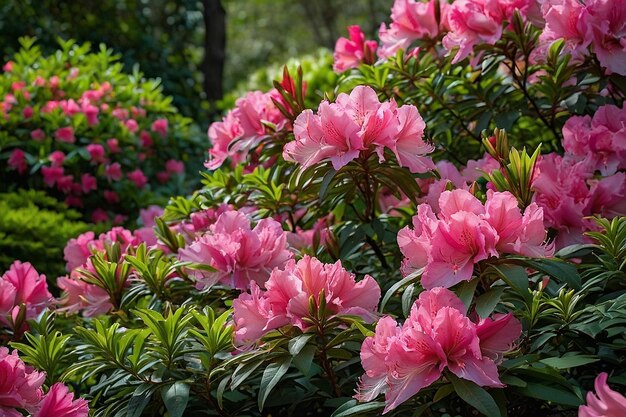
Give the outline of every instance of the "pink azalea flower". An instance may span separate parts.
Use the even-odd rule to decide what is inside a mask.
[[[19,261],[15,261],[7,271],[0,278],[0,289],[2,293],[0,297],[0,322],[8,325],[7,314],[15,315],[19,312],[22,304],[24,305],[26,314],[25,320],[34,319],[51,304],[52,299],[52,295],[49,293],[45,275],[40,275],[29,262],[23,263]],[[20,328],[14,330],[19,331],[24,330]]]
[[[438,380],[446,368],[459,377],[472,381],[481,386],[502,387],[492,352],[501,356],[494,358],[499,360],[521,333],[521,325],[510,315],[497,317],[496,321],[486,321],[475,324],[465,316],[465,306],[455,294],[443,288],[434,288],[420,294],[403,326],[399,330],[392,319],[386,318],[378,323],[375,336],[366,338],[362,346],[361,356],[365,374],[361,379],[356,397],[361,401],[371,401],[384,391],[386,406],[383,413],[389,412],[418,393],[422,389]]]
[[[377,42],[370,40],[366,41],[364,33],[358,25],[348,26],[349,39],[342,37],[337,40],[334,51],[334,58],[333,71],[340,73],[352,68],[357,68],[361,63],[372,64],[375,62],[375,54],[377,47]]]
[[[608,375],[604,372],[598,375],[595,380],[594,385],[596,393],[590,392],[587,393],[587,405],[580,406],[578,412],[578,417],[621,417],[626,415],[626,398],[622,395],[610,388],[607,383]]]
[[[232,111],[230,111],[221,122],[215,122],[209,127],[208,134],[212,147],[209,151],[209,159],[204,165],[209,169],[217,169],[228,157],[235,158],[235,162],[239,161],[241,157],[236,157],[236,154],[229,152],[229,145],[236,140],[242,137],[244,133],[243,129]]]
[[[143,130],[140,133],[140,142],[142,147],[144,148],[148,148],[152,146],[153,145],[153,141],[149,133]]]
[[[133,133],[137,131],[139,126],[138,125],[137,121],[133,119],[129,119],[124,122],[127,129],[132,133]]]
[[[106,152],[103,146],[99,144],[90,144],[86,146],[86,149],[90,156],[92,161],[98,163],[102,163],[106,162],[107,158],[106,157]]]
[[[151,126],[151,131],[159,134],[164,137],[167,136],[168,130],[168,120],[163,118],[154,121]]]
[[[81,187],[83,192],[86,193],[97,190],[97,178],[90,174],[83,174],[81,177]]]
[[[92,213],[92,214],[91,218],[94,223],[101,223],[109,221],[109,217],[108,213],[104,210],[100,208],[96,208]]]
[[[103,289],[95,285],[89,284],[82,280],[79,275],[73,272],[70,276],[65,276],[57,278],[57,285],[63,292],[63,296],[60,300],[62,307],[58,311],[66,311],[70,313],[75,313],[82,311],[83,317],[93,317],[107,313],[113,308],[108,293]]]
[[[103,193],[104,199],[108,202],[106,203],[114,204],[119,202],[120,201],[119,196],[115,191],[111,190],[104,190]]]
[[[434,149],[422,141],[423,131],[423,123],[416,108],[409,106],[396,107],[395,102],[380,103],[374,89],[366,86],[357,86],[349,95],[341,93],[334,104],[323,100],[316,115],[310,110],[306,110],[297,117],[294,124],[294,134],[296,140],[285,145],[283,153],[285,160],[296,162],[306,168],[328,158],[336,170],[341,168],[360,155],[361,151],[371,149],[378,153],[380,161],[384,160],[384,147],[390,148],[398,156],[400,165],[407,166],[414,172],[425,172],[432,165],[422,155]]]
[[[217,220],[209,229],[208,233],[198,238],[192,243],[179,251],[179,258],[184,261],[190,261],[210,265],[218,271],[209,273],[194,271],[199,288],[208,288],[220,281],[234,288],[247,289],[251,281],[256,281],[258,285],[264,285],[268,278],[272,269],[283,266],[292,257],[292,253],[288,251],[286,237],[279,223],[271,219],[262,219],[252,230],[249,218],[241,212],[233,211],[227,211],[219,216]]]
[[[395,55],[398,50],[402,49],[406,50],[413,41],[427,38],[436,39],[441,32],[447,30],[447,18],[449,7],[448,2],[439,2],[440,12],[440,24],[438,25],[436,19],[436,13],[435,9],[437,2],[433,0],[425,2],[410,0],[396,0],[393,5],[391,12],[391,16],[392,22],[388,28],[382,23],[379,33],[381,41],[381,46],[378,52],[379,57],[386,58]]]
[[[165,167],[168,173],[175,174],[180,174],[184,172],[185,170],[185,166],[183,162],[178,160],[171,159],[166,162]]]
[[[14,62],[12,61],[7,61],[3,66],[2,68],[4,72],[10,72],[13,70]]]
[[[22,113],[22,114],[25,119],[30,119],[33,115],[33,109],[31,106],[27,106],[23,108]]]
[[[116,108],[111,112],[112,116],[123,122],[127,120],[129,117],[129,112],[127,109],[121,108],[117,107],[119,108]]]
[[[31,132],[31,138],[36,141],[43,141],[45,138],[45,134],[43,130],[41,129],[36,129],[32,131]]]
[[[74,395],[70,393],[67,387],[61,383],[54,383],[39,405],[37,411],[32,417],[55,417],[59,416],[68,417],[87,417],[89,410],[87,401],[81,398],[74,400]]]
[[[109,181],[117,181],[121,180],[122,176],[122,172],[120,163],[115,162],[115,163],[108,165],[105,166],[105,174]]]
[[[334,264],[324,264],[315,258],[304,256],[299,262],[289,261],[283,270],[275,268],[265,286],[267,290],[263,295],[255,282],[251,294],[243,293],[234,303],[235,338],[237,344],[249,344],[258,340],[264,333],[290,323],[303,330],[311,325],[302,319],[309,317],[309,300],[311,296],[318,306],[323,292],[327,311],[334,315],[340,314],[357,315],[370,322],[376,319],[375,313],[381,293],[378,284],[368,275],[357,283],[353,274],[342,268],[340,260]]]
[[[450,5],[450,9],[448,15],[448,22],[450,27],[450,31],[443,39],[443,44],[446,49],[451,50],[458,47],[458,51],[451,63],[456,63],[465,58],[472,52],[473,47],[479,44],[484,43],[493,45],[499,40],[502,34],[502,20],[501,16],[492,16],[486,6],[488,2],[483,0],[459,0]]]
[[[98,116],[100,109],[96,106],[87,101],[81,101],[81,110],[85,115],[89,126],[94,126],[99,123]]]
[[[72,127],[62,127],[64,128],[60,128],[55,132],[55,136],[56,140],[61,141],[59,142],[73,143],[77,140],[76,139],[74,135],[74,131]]]
[[[8,166],[12,169],[16,171],[20,174],[24,174],[28,167],[26,159],[25,154],[21,149],[14,149],[11,154],[7,162]]]
[[[46,377],[45,373],[36,371],[32,367],[28,366],[20,359],[16,350],[10,353],[7,347],[0,347],[0,375],[3,375],[0,379],[0,415],[15,416],[21,416],[22,414],[15,411],[15,407],[30,410],[35,410],[41,399],[42,395],[42,391],[41,387]]]
[[[111,153],[117,153],[121,151],[118,140],[115,138],[109,138],[111,139],[107,139],[107,145]]]
[[[44,182],[48,187],[52,187],[63,177],[64,171],[63,167],[53,167],[55,166],[50,167],[42,166],[41,171],[44,178]]]
[[[87,259],[92,255],[90,245],[95,239],[94,231],[88,231],[75,238],[69,240],[64,249],[64,258],[66,262],[66,267],[67,271],[71,271],[76,268],[86,263]]]
[[[591,37],[594,51],[601,65],[607,69],[609,73],[616,73],[622,75],[626,75],[626,0],[591,0],[586,2],[585,17]]]
[[[138,168],[133,171],[132,171],[127,174],[127,178],[134,183],[136,187],[140,189],[144,187],[148,182],[148,180],[141,169]]]
[[[80,108],[78,104],[72,99],[68,99],[70,100],[61,100],[59,103],[60,108],[61,108],[65,115],[70,117],[79,112],[80,112]]]
[[[55,151],[50,154],[48,158],[50,161],[53,167],[61,167],[63,164],[65,160],[65,155],[63,152],[59,151]]]

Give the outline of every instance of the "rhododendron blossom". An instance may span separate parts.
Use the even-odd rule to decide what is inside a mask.
[[[45,275],[40,275],[30,263],[26,262],[15,261],[11,266],[0,278],[0,323],[4,324],[8,324],[7,315],[11,315],[13,320],[23,307],[25,314],[25,320],[30,320],[35,318],[46,308],[52,303],[52,296],[48,290],[48,288]],[[20,331],[24,329],[14,329]]]
[[[343,314],[360,316],[368,322],[374,321],[376,317],[375,313],[381,293],[380,286],[368,275],[359,282],[355,282],[355,276],[344,269],[339,260],[334,264],[324,264],[315,258],[304,256],[299,262],[289,261],[283,270],[275,268],[265,286],[267,291],[263,291],[253,282],[251,286],[251,293],[242,293],[233,303],[233,320],[235,324],[235,343],[240,346],[255,343],[268,331],[290,324],[304,330],[312,325],[304,318],[310,317],[308,300],[312,299],[318,307],[324,295],[326,311],[333,315]]]
[[[215,223],[210,226],[207,233],[197,238],[190,244],[179,251],[179,258],[183,261],[189,261],[209,265],[216,269],[216,272],[192,271],[197,280],[198,289],[208,288],[220,281],[225,284],[238,289],[247,289],[252,280],[262,287],[269,277],[272,269],[283,267],[288,260],[293,256],[288,247],[285,234],[280,224],[272,219],[261,219],[253,229],[250,224],[250,220],[244,213],[235,211],[226,211],[220,215]]]
[[[359,25],[348,26],[349,39],[341,37],[337,41],[335,46],[333,70],[340,73],[352,68],[356,68],[362,63],[369,64],[373,64],[375,60],[375,54],[377,47],[377,42],[370,40],[365,40],[365,36]]]
[[[450,7],[447,2],[431,0],[425,2],[413,0],[395,0],[391,12],[391,17],[392,21],[388,28],[383,22],[378,33],[381,40],[381,46],[378,52],[379,57],[383,58],[387,58],[394,55],[398,50],[402,49],[406,50],[413,41],[426,38],[435,39],[439,36],[439,34],[448,30],[448,12]],[[439,24],[437,21],[437,11],[439,14]],[[439,11],[435,10],[437,6],[441,9]]]
[[[450,287],[464,280],[468,281],[472,278],[474,266],[477,262],[506,253],[537,257],[552,256],[553,247],[545,244],[546,232],[543,223],[543,212],[535,203],[528,206],[523,214],[519,211],[517,199],[508,192],[498,192],[488,191],[485,206],[467,190],[444,191],[439,198],[440,211],[436,216],[428,204],[418,205],[418,213],[413,219],[413,229],[406,227],[398,233],[398,243],[401,251],[404,255],[403,269],[404,275],[425,267],[421,280],[422,286],[427,289],[439,286]]]
[[[306,110],[297,117],[294,126],[294,134],[296,140],[285,145],[283,156],[286,160],[296,162],[306,168],[323,160],[330,159],[335,169],[339,169],[360,155],[362,151],[374,150],[378,155],[380,160],[384,161],[384,149],[388,148],[396,154],[399,165],[408,167],[412,172],[425,172],[435,168],[432,160],[424,156],[435,149],[423,140],[424,123],[415,106],[405,105],[398,108],[394,101],[381,103],[372,87],[358,86],[349,95],[341,93],[334,104],[324,101],[320,104],[317,115],[310,110]]]
[[[386,406],[383,413],[387,413],[439,379],[445,369],[464,379],[469,380],[481,386],[502,387],[497,368],[499,362],[521,333],[521,325],[511,314],[496,316],[495,320],[486,319],[476,324],[465,316],[465,306],[455,294],[441,287],[436,287],[421,293],[405,323],[400,327],[389,317],[382,318],[377,325],[375,335],[366,338],[361,349],[361,362],[365,372],[360,381],[356,398],[361,401],[371,401],[384,391]]]
[[[45,373],[39,372],[28,366],[19,358],[17,351],[10,353],[7,347],[0,347],[0,415],[11,417],[19,417],[23,415],[16,408],[32,411],[36,410],[42,396],[42,391],[41,387],[45,379]]]
[[[624,396],[610,388],[607,383],[608,375],[604,371],[596,377],[594,384],[595,394],[591,391],[587,393],[587,404],[580,407],[578,411],[578,417],[621,417],[626,415],[626,399]]]
[[[74,400],[74,395],[70,392],[66,386],[61,383],[55,383],[50,389],[38,406],[38,410],[32,417],[88,417],[89,410],[87,401],[81,398]]]

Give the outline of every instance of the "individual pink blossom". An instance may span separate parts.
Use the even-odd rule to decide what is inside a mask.
[[[60,100],[59,105],[65,115],[70,117],[80,112],[80,108],[78,104],[72,99],[68,99],[70,100]]]
[[[70,193],[74,187],[74,181],[73,183],[74,177],[71,175],[64,175],[57,179],[56,184],[57,189],[62,192],[66,194]]]
[[[12,169],[16,171],[20,174],[24,174],[28,167],[25,155],[25,153],[20,149],[15,148],[11,153],[7,162],[8,166]]]
[[[64,258],[66,262],[66,269],[70,271],[84,264],[92,253],[89,245],[95,240],[95,235],[93,231],[88,231],[75,238],[69,240],[64,249]]]
[[[104,198],[108,203],[113,204],[118,203],[120,200],[119,196],[115,191],[111,190],[104,190],[103,193]]]
[[[41,129],[36,129],[32,131],[31,132],[31,138],[36,141],[43,141],[45,138],[45,134],[43,130]]]
[[[90,144],[86,146],[86,149],[90,156],[92,161],[96,163],[102,163],[106,162],[107,158],[106,157],[106,152],[103,146],[99,144]]]
[[[486,6],[490,2],[479,0],[459,0],[451,4],[448,14],[448,22],[450,27],[450,31],[443,39],[443,44],[446,49],[451,50],[458,47],[458,51],[453,59],[452,63],[456,63],[465,58],[471,53],[474,46],[483,43],[492,45],[499,40],[502,34],[502,20],[501,16],[492,16]]]
[[[394,55],[398,50],[402,49],[406,51],[412,42],[419,39],[436,39],[440,34],[448,29],[447,18],[449,7],[448,2],[439,2],[432,0],[424,2],[412,0],[395,0],[391,12],[392,23],[388,27],[382,24],[379,32],[379,36],[381,40],[381,46],[378,52],[379,57],[383,58],[387,58]],[[439,7],[440,21],[438,25],[436,18],[436,7]]]
[[[229,152],[229,145],[243,136],[244,130],[231,110],[224,118],[221,122],[215,122],[209,127],[208,134],[212,147],[209,151],[209,159],[204,165],[209,169],[217,169],[228,157],[235,158],[235,162],[238,162],[240,158]]]
[[[141,169],[138,168],[133,171],[132,171],[127,174],[127,178],[134,183],[136,187],[140,189],[145,187],[145,186],[148,182],[147,178]]]
[[[111,139],[107,139],[107,145],[111,153],[117,153],[121,151],[121,149],[119,146],[119,141],[115,138],[109,138]]]
[[[30,119],[33,115],[33,108],[30,106],[25,106],[22,111],[22,114],[25,119]]]
[[[97,179],[93,175],[86,173],[81,176],[81,188],[83,193],[90,193],[88,192],[93,191],[97,190]]]
[[[337,40],[334,51],[334,58],[333,71],[340,73],[352,68],[357,68],[361,63],[372,64],[375,62],[375,54],[377,47],[377,42],[370,40],[365,40],[365,36],[359,25],[348,26],[349,39],[342,37]]]
[[[76,139],[74,135],[74,131],[72,127],[64,127],[56,130],[55,135],[56,140],[67,143],[73,143],[77,140]]]
[[[92,213],[92,214],[91,218],[94,223],[101,223],[109,221],[109,216],[107,212],[101,208],[96,208]]]
[[[275,268],[265,285],[267,290],[263,294],[255,282],[251,287],[251,294],[244,293],[234,302],[235,344],[242,345],[254,343],[265,333],[273,329],[289,324],[293,325],[303,330],[310,326],[310,322],[303,320],[309,316],[309,299],[313,299],[316,305],[320,305],[322,294],[325,298],[326,310],[332,315],[343,314],[360,316],[369,322],[376,319],[375,313],[381,293],[379,285],[368,275],[357,283],[354,275],[342,268],[340,260],[334,264],[324,264],[315,258],[304,256],[299,262],[289,261],[283,270]]]
[[[590,187],[587,202],[582,212],[586,215],[598,215],[610,219],[619,216],[626,216],[626,173],[619,172],[610,176],[602,178],[587,180]]]
[[[306,168],[328,158],[336,170],[341,168],[360,155],[362,151],[374,151],[378,154],[379,160],[384,161],[384,149],[388,148],[397,154],[399,165],[408,167],[413,172],[425,172],[433,166],[423,155],[434,149],[423,141],[423,122],[415,107],[408,105],[397,108],[394,101],[380,103],[374,89],[366,86],[358,86],[349,95],[341,93],[334,104],[323,100],[316,115],[310,110],[306,110],[299,115],[294,124],[294,134],[296,140],[285,145],[283,153],[285,160],[296,162]]]
[[[54,90],[56,90],[59,88],[60,84],[60,79],[57,75],[53,75],[55,76],[50,77],[49,82],[50,88]]]
[[[208,288],[220,281],[234,288],[245,289],[249,287],[251,281],[255,281],[258,285],[263,286],[269,277],[272,269],[282,267],[293,255],[287,248],[286,237],[279,223],[271,219],[262,219],[255,227],[251,229],[250,220],[245,214],[235,211],[228,211],[221,214],[215,223],[209,227],[209,232],[198,238],[192,243],[179,251],[179,258],[183,261],[188,261],[211,265],[217,272],[204,272],[194,271],[199,288]]]
[[[99,122],[98,117],[99,111],[100,111],[98,107],[92,104],[88,101],[81,101],[81,110],[85,116],[87,120],[88,126],[96,126]]]
[[[151,126],[151,131],[159,134],[164,137],[167,136],[168,132],[168,120],[164,118],[162,118],[154,121]]]
[[[107,313],[113,308],[109,295],[105,290],[95,285],[87,283],[81,279],[79,274],[72,272],[69,276],[65,276],[57,278],[57,285],[63,292],[63,296],[60,300],[61,306],[57,311],[66,311],[69,313],[75,313],[82,311],[83,317],[93,317]]]
[[[65,154],[61,151],[56,150],[58,151],[53,151],[48,157],[53,167],[61,167],[63,164],[65,160]]]
[[[587,404],[579,407],[578,413],[578,417],[620,417],[626,415],[626,398],[622,395],[610,388],[607,383],[608,375],[604,371],[596,377],[594,384],[595,390],[595,394],[591,391],[587,393]]]
[[[584,4],[576,0],[557,0],[542,3],[541,9],[545,23],[545,26],[539,38],[540,46],[540,53],[545,54],[550,44],[559,39],[564,39],[564,52],[571,54],[574,61],[579,62],[588,52],[587,48],[591,41],[588,31],[587,21],[584,17]]]
[[[147,208],[140,210],[140,215],[141,223],[146,227],[151,227],[155,225],[155,218],[163,215],[165,210],[161,207],[156,205],[152,205]]]
[[[74,400],[74,395],[70,392],[66,386],[61,383],[54,383],[50,389],[38,406],[38,410],[33,415],[33,417],[56,417],[60,416],[67,417],[87,417],[89,412],[88,402],[81,398]]]
[[[118,181],[122,179],[122,174],[121,165],[116,162],[105,166],[105,174],[109,181]]]
[[[137,121],[133,119],[129,119],[124,122],[127,129],[132,133],[133,133],[137,131],[139,126],[138,125]]]
[[[178,160],[171,159],[166,162],[165,167],[168,173],[175,174],[180,174],[184,172],[185,170],[185,166],[183,162]]]
[[[112,116],[123,122],[127,120],[129,117],[129,112],[127,109],[121,108],[118,107],[111,111]]]
[[[52,296],[48,290],[46,279],[45,275],[40,275],[29,262],[23,263],[19,261],[15,261],[7,271],[0,278],[0,283],[3,295],[0,298],[0,322],[7,324],[6,315],[14,313],[20,309],[23,303],[26,315],[24,319],[29,320],[34,318],[50,305],[52,300]]]
[[[149,133],[144,130],[143,129],[140,133],[140,143],[143,148],[147,148],[151,147],[154,143]]]
[[[4,72],[12,72],[14,64],[14,62],[12,61],[7,61],[3,66],[2,68]]]
[[[170,181],[171,177],[170,173],[166,171],[160,171],[162,172],[157,172],[156,175],[157,181],[162,184],[164,184]]]
[[[626,31],[625,27],[626,17],[626,0],[591,0],[584,3],[586,5],[584,18],[587,24],[593,46],[593,50],[597,57],[601,65],[607,69],[609,73],[616,73],[622,75],[626,75]]]
[[[42,397],[42,391],[41,387],[45,380],[45,373],[39,372],[28,366],[20,359],[16,350],[10,353],[7,347],[2,346],[0,349],[0,379],[0,415],[12,417],[23,416],[14,409],[19,408],[35,411]]]
[[[44,183],[49,187],[53,187],[63,176],[64,172],[64,167],[58,167],[54,166],[50,167],[42,166],[41,171],[44,179]]]
[[[481,386],[502,387],[496,364],[521,333],[521,324],[510,315],[499,316],[494,320],[487,319],[476,324],[465,316],[465,306],[455,294],[444,288],[436,287],[421,293],[402,327],[398,329],[393,319],[387,318],[381,320],[377,326],[375,335],[366,338],[362,346],[361,356],[365,374],[360,381],[356,398],[362,401],[371,401],[384,391],[386,406],[383,413],[387,413],[439,379],[446,368],[460,378],[472,381]]]

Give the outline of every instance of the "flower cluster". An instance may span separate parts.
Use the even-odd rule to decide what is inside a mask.
[[[121,227],[115,227],[109,231],[101,234],[96,238],[93,232],[87,232],[69,241],[64,251],[66,265],[69,275],[57,278],[57,286],[65,292],[60,301],[63,307],[59,310],[74,313],[81,311],[86,318],[106,313],[113,308],[110,295],[102,288],[84,280],[82,270],[96,273],[90,258],[95,252],[106,253],[106,247],[116,243],[120,245],[121,254],[125,252],[129,246],[136,246],[142,243],[141,229],[133,233]]]
[[[377,41],[365,40],[365,36],[359,25],[348,26],[349,39],[341,37],[337,40],[333,56],[334,60],[333,70],[338,73],[343,72],[349,69],[358,67],[361,63],[372,64],[375,62],[375,54],[377,47]]]
[[[197,280],[197,288],[206,290],[220,281],[230,287],[244,290],[250,287],[252,281],[263,287],[273,269],[283,267],[293,255],[288,249],[286,237],[281,224],[272,219],[262,219],[252,229],[250,219],[245,213],[229,210],[219,215],[214,224],[210,225],[206,233],[197,237],[194,241],[179,251],[179,260],[209,265],[214,268],[216,272],[198,271],[192,271]]]
[[[406,275],[420,268],[425,268],[421,280],[422,286],[427,289],[441,286],[447,288],[464,280],[469,281],[472,277],[474,266],[477,262],[506,253],[537,257],[552,256],[553,250],[551,246],[545,244],[546,234],[543,222],[543,210],[534,203],[527,207],[523,215],[518,206],[518,201],[511,193],[488,191],[486,203],[484,205],[467,190],[458,190],[442,192],[439,201],[440,212],[436,215],[428,204],[418,205],[418,214],[413,217],[413,229],[406,227],[398,233],[398,244],[405,257],[403,264],[403,271]]]
[[[465,315],[466,307],[456,295],[447,289],[436,287],[422,292],[412,308],[409,316],[401,327],[390,317],[384,317],[377,324],[374,336],[366,338],[361,349],[361,362],[365,370],[360,382],[356,398],[362,401],[371,401],[384,391],[386,405],[384,413],[390,411],[439,379],[446,369],[458,377],[472,381],[480,386],[503,387],[498,374],[497,365],[521,333],[521,323],[510,314],[496,315],[492,318],[481,318],[476,324]]]
[[[571,54],[574,61],[580,61],[589,54],[590,46],[597,57],[602,67],[606,68],[608,73],[615,73],[626,76],[626,36],[624,32],[624,23],[626,19],[626,0],[592,0],[581,2],[574,0],[557,0],[559,1],[542,2],[541,9],[545,23],[545,27],[540,37],[540,42],[545,45],[562,38],[565,42],[565,52]]]
[[[563,129],[563,146],[566,152],[563,156],[556,154],[543,155],[538,164],[539,174],[533,184],[535,191],[534,201],[544,210],[546,225],[557,230],[556,247],[560,248],[571,244],[583,242],[583,232],[593,228],[593,222],[584,218],[595,214],[610,218],[626,214],[626,151],[625,136],[626,111],[615,106],[606,105],[599,108],[593,117],[587,116],[574,116],[567,120]]]
[[[7,160],[0,156],[0,170],[7,172],[12,183],[38,188],[43,188],[69,205],[90,213],[93,221],[115,220],[119,224],[130,214],[135,216],[144,199],[134,197],[139,193],[155,192],[165,186],[173,187],[175,178],[180,177],[185,171],[186,148],[191,146],[189,129],[184,120],[168,107],[156,84],[147,83],[141,88],[137,87],[135,77],[121,75],[118,67],[99,72],[107,77],[94,77],[94,65],[109,65],[108,59],[98,55],[80,61],[65,51],[66,57],[60,59],[61,54],[48,58],[37,55],[35,50],[25,50],[9,69],[0,75],[0,97],[4,103],[0,117],[0,129],[8,133],[13,140],[5,141],[0,146],[0,154],[8,156]]]
[[[236,101],[236,107],[227,113],[221,122],[214,123],[209,127],[208,136],[212,147],[209,151],[209,159],[204,165],[209,169],[218,169],[228,157],[234,165],[243,161],[251,150],[258,144],[260,140],[267,136],[268,128],[266,124],[273,124],[277,130],[285,126],[288,121],[271,99],[280,100],[280,95],[275,89],[265,93],[258,91],[250,92]]]
[[[30,320],[35,318],[45,309],[52,304],[53,299],[48,289],[45,275],[40,275],[30,263],[22,263],[16,260],[7,271],[0,278],[0,324],[8,326],[12,328],[15,333],[22,333],[26,328],[25,320]]]
[[[74,400],[73,394],[69,392],[67,387],[59,382],[53,385],[45,396],[41,387],[46,377],[45,373],[39,372],[26,365],[19,357],[16,350],[10,353],[7,347],[0,347],[0,374],[2,378],[0,382],[0,415],[4,417],[23,417],[21,410],[29,411],[33,417],[54,417],[58,416],[71,417],[88,417],[88,402],[80,398]]]
[[[335,264],[324,264],[315,258],[305,256],[296,263],[291,259],[283,269],[275,269],[265,284],[266,291],[262,291],[256,283],[252,283],[250,293],[242,293],[233,303],[234,310],[233,319],[235,326],[235,344],[241,346],[253,344],[269,331],[290,324],[303,330],[311,326],[311,315],[309,307],[311,300],[318,309],[323,300],[325,311],[333,315],[347,314],[359,316],[371,323],[376,317],[375,311],[381,294],[380,288],[374,279],[367,274],[363,280],[356,282],[354,274],[347,272],[338,260]]]
[[[398,107],[394,101],[380,102],[375,92],[371,87],[357,86],[349,95],[344,93],[339,95],[335,103],[322,101],[316,115],[310,110],[306,110],[297,117],[294,124],[294,134],[296,140],[285,145],[283,155],[285,160],[296,162],[306,168],[329,158],[335,169],[339,169],[362,154],[375,151],[382,162],[385,157],[385,148],[390,149],[395,155],[400,166],[407,167],[414,173],[423,173],[434,168],[433,160],[424,156],[435,149],[423,140],[425,124],[416,107],[411,105],[405,105]]]
[[[418,40],[437,39],[441,33],[449,31],[448,20],[448,13],[451,5],[444,1],[429,0],[425,2],[413,0],[395,0],[391,10],[391,23],[388,28],[384,23],[380,26],[379,35],[381,42],[381,46],[378,51],[378,56],[383,59],[395,55],[399,49],[407,50],[413,41]]]

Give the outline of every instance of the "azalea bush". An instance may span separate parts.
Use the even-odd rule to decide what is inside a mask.
[[[355,25],[336,44],[333,68],[340,74],[333,92],[315,103],[303,69],[285,69],[271,89],[246,92],[208,131],[210,143],[200,189],[190,195],[173,196],[165,207],[144,209],[137,230],[115,227],[103,233],[88,231],[70,240],[64,250],[67,273],[56,280],[62,296],[52,299],[45,279],[29,264],[14,262],[0,280],[0,332],[16,364],[0,393],[23,390],[21,404],[0,399],[0,411],[36,414],[51,392],[59,392],[80,417],[84,399],[95,416],[203,415],[462,416],[619,416],[626,413],[624,392],[626,345],[626,183],[624,69],[624,2],[430,1],[396,0],[391,11],[391,23],[381,25],[378,40],[368,40]],[[23,389],[25,374],[38,381]]]
[[[199,140],[189,120],[181,117],[171,103],[171,98],[163,96],[157,81],[143,79],[141,73],[125,74],[111,51],[103,47],[97,52],[91,52],[89,44],[77,45],[70,41],[61,43],[59,52],[50,56],[43,56],[34,39],[23,38],[21,49],[12,60],[5,63],[0,78],[0,191],[11,191],[19,187],[42,190],[84,213],[87,219],[97,222],[111,220],[120,223],[138,216],[138,209],[153,202],[166,201],[168,195],[192,190],[199,165]]]

